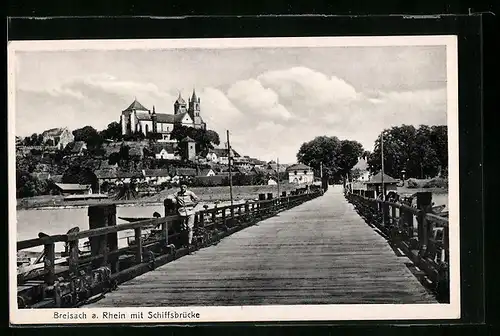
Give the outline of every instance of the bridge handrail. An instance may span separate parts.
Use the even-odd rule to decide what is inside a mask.
[[[108,267],[112,268],[110,273],[117,277],[129,271],[135,274],[137,266],[144,264],[149,251],[155,250],[160,255],[168,256],[176,247],[169,243],[171,239],[183,234],[172,225],[180,220],[180,216],[176,214],[163,217],[122,224],[113,225],[76,232],[18,241],[17,246],[18,251],[40,246],[44,246],[43,259],[39,269],[31,270],[31,266],[27,268],[32,272],[37,271],[34,275],[24,276],[18,275],[18,284],[22,284],[29,280],[44,278],[44,286],[52,288],[63,274],[68,274],[70,278],[78,278],[80,270],[90,263],[92,268]],[[242,203],[202,210],[195,212],[195,226],[212,230],[216,230],[216,238],[228,232],[228,228],[238,227],[238,222],[249,223],[258,218],[259,220],[273,215],[277,212],[284,210],[321,195],[321,190],[307,193],[282,197],[273,199]],[[109,249],[109,235],[128,230],[134,230],[134,244],[121,248],[116,247]],[[86,238],[91,239],[91,254],[86,256],[80,255],[79,240]],[[66,243],[66,250],[67,256],[57,260],[55,250],[55,243]],[[122,269],[118,267],[118,258],[125,254],[131,258],[131,265]],[[146,240],[142,239],[144,234],[143,230],[161,227],[157,234]],[[56,273],[55,264],[66,267],[62,273]],[[227,214],[229,208],[231,212]]]
[[[353,204],[369,223],[373,224],[385,234],[390,239],[391,243],[401,248],[406,255],[418,266],[422,268],[431,281],[442,289],[438,290],[445,295],[449,295],[448,291],[441,288],[449,286],[448,270],[449,266],[449,219],[432,213],[431,206],[424,206],[420,208],[416,208],[403,204],[367,197],[347,190],[345,194],[347,199]]]

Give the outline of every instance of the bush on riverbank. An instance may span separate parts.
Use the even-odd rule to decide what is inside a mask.
[[[424,189],[435,188],[440,188],[447,189],[448,187],[448,180],[444,178],[421,179],[416,179],[412,178],[405,181],[405,187],[411,189],[419,189],[426,188]]]

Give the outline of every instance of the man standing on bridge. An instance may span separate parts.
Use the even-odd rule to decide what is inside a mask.
[[[194,209],[196,206],[199,199],[192,191],[188,190],[186,184],[182,184],[180,187],[181,189],[176,193],[174,197],[174,201],[178,206],[178,212],[182,219],[183,224],[184,224],[188,231],[188,247],[190,247],[192,242],[194,225],[195,217],[195,213]]]

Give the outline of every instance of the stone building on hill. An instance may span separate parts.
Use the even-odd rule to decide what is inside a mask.
[[[120,120],[123,135],[127,135],[138,132],[142,132],[146,136],[151,133],[155,133],[161,135],[159,141],[169,141],[171,132],[176,124],[182,125],[199,129],[206,129],[206,124],[201,117],[200,100],[193,89],[192,95],[187,104],[180,94],[174,104],[174,114],[160,113],[156,113],[154,105],[152,110],[145,107],[135,99],[130,106],[122,112]]]
[[[68,144],[74,141],[74,136],[70,130],[66,127],[61,128],[55,128],[47,130],[42,133],[43,140],[43,144],[50,143],[50,146],[55,146],[61,150],[65,148]]]

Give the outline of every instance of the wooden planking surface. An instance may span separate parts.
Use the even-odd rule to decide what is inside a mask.
[[[87,307],[182,306],[201,306],[291,304],[421,303],[434,303],[438,302],[422,286],[404,264],[410,261],[405,257],[397,257],[384,238],[367,225],[344,198],[341,187],[331,187],[324,195],[225,238],[219,244],[198,251],[120,285],[116,291],[107,294],[105,298]]]

